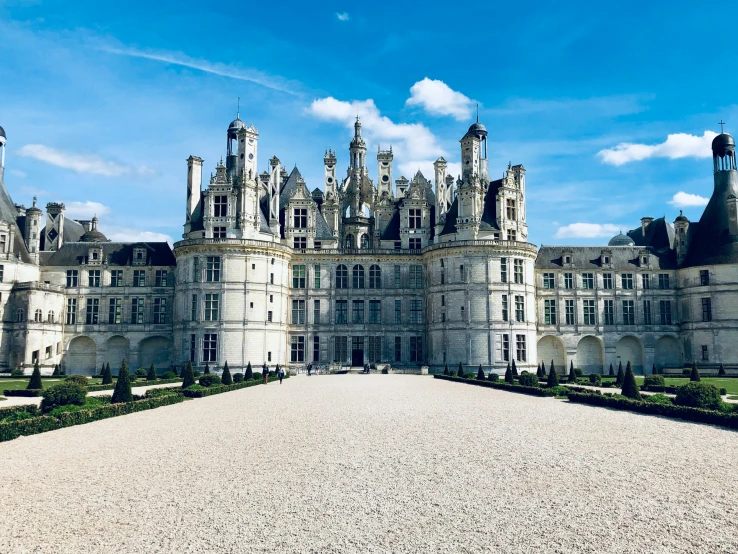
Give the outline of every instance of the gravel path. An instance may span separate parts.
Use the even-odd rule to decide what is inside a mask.
[[[0,445],[2,496],[0,515],[0,553],[164,553],[527,552],[657,552],[738,552],[738,433],[718,428],[413,376],[387,375],[344,375],[296,378],[153,410],[24,438]]]

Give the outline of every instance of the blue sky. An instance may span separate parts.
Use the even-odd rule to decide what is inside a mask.
[[[723,118],[730,133],[738,126],[738,77],[734,40],[738,6],[725,2],[717,8],[692,2],[542,3],[481,2],[465,4],[394,2],[390,4],[330,2],[270,3],[136,2],[120,3],[0,0],[0,123],[7,131],[6,185],[16,203],[64,201],[73,217],[99,216],[102,230],[113,240],[179,240],[184,222],[186,159],[191,153],[203,157],[208,173],[225,152],[225,132],[241,97],[241,118],[259,128],[259,166],[266,168],[268,158],[276,154],[289,169],[297,163],[310,188],[322,187],[322,159],[325,148],[336,148],[340,165],[345,167],[354,114],[361,113],[370,148],[394,146],[395,178],[421,169],[432,179],[431,162],[442,154],[453,166],[460,159],[458,142],[474,118],[475,104],[490,133],[490,174],[500,176],[510,160],[527,168],[529,241],[539,244],[603,244],[621,228],[636,228],[642,216],[675,218],[681,208],[690,219],[698,219],[713,188],[709,144]]]

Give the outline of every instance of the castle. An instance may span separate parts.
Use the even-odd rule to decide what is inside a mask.
[[[587,372],[605,371],[610,364],[631,362],[637,372],[676,367],[694,360],[701,365],[738,364],[738,183],[733,137],[723,133],[712,142],[715,189],[700,221],[643,218],[640,226],[600,247],[535,246],[527,241],[525,168],[509,164],[500,180],[489,177],[486,128],[477,120],[460,140],[462,173],[454,179],[442,157],[435,162],[433,183],[421,173],[393,180],[393,149],[377,151],[378,176],[375,183],[367,170],[367,149],[357,117],[346,176],[339,176],[335,150],[324,153],[324,186],[310,191],[297,168],[288,173],[276,156],[269,159],[269,171],[257,172],[259,132],[237,118],[227,128],[226,154],[203,189],[201,157],[189,156],[183,240],[174,243],[113,243],[98,230],[98,220],[80,221],[65,217],[64,204],[48,203],[45,220],[35,200],[31,208],[13,204],[3,184],[6,134],[0,126],[0,308],[4,317],[0,345],[0,368],[29,368],[37,361],[46,371],[60,363],[68,372],[93,373],[105,362],[116,368],[124,358],[134,367],[181,365],[189,361],[198,366],[285,365],[294,370],[310,362],[359,366],[368,363],[389,363],[396,367],[430,366],[433,372],[458,363],[500,372],[514,359],[519,370],[534,370],[539,361],[552,362],[563,372],[571,363]]]

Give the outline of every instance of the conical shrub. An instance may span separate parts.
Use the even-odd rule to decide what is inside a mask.
[[[102,378],[102,375],[104,372],[106,366],[105,363],[102,363],[101,366],[100,375]]]
[[[538,366],[536,374],[539,380],[543,379],[545,376],[545,370],[543,366],[543,362],[541,362]]]
[[[206,363],[204,371],[204,374],[209,374],[210,372],[209,364],[207,363]]]
[[[112,384],[113,382],[112,376],[109,363],[107,363],[103,371],[102,376],[102,384],[105,385]]]
[[[131,389],[130,377],[127,364],[125,360],[123,360],[118,375],[114,391],[111,399],[111,403],[121,403],[134,401]]]
[[[656,367],[655,362],[654,362],[652,366],[652,374],[657,375],[655,374],[659,374],[659,373]]]
[[[478,370],[477,376],[476,379],[479,380],[485,380],[485,375],[482,367],[480,363]]]
[[[721,363],[719,367],[718,377],[722,377],[726,376],[726,373],[722,363]]]
[[[547,382],[549,387],[554,387],[559,385],[559,381],[557,373],[556,373],[554,364],[552,359],[550,366]]]
[[[457,376],[463,378],[464,376],[464,372],[462,363],[460,362],[458,367]]]
[[[60,375],[59,364],[55,364],[52,376],[58,376]]]
[[[615,383],[616,388],[617,387],[622,387],[624,378],[624,372],[622,366],[622,361],[620,361],[617,375]]]
[[[690,381],[694,382],[698,382],[701,380],[700,375],[695,362],[693,362],[692,370],[690,376]]]
[[[510,363],[508,363],[504,378],[505,382],[510,384],[514,383],[514,380]]]
[[[173,372],[175,376],[179,376],[178,367],[175,363],[172,367],[172,372]]]
[[[41,378],[40,370],[38,360],[34,364],[34,368],[31,377],[27,386],[27,390],[40,390],[43,388]]]
[[[252,367],[250,361],[249,361],[247,365],[246,372],[245,370],[244,380],[248,381],[253,379],[253,374]]]
[[[147,380],[151,381],[157,379],[157,374],[156,369],[154,364],[152,363],[148,371],[147,376]]]
[[[224,365],[223,372],[221,378],[223,385],[231,385],[233,384],[233,380],[229,369],[227,361],[226,361]]]
[[[448,364],[445,364],[444,371],[443,370],[443,375],[449,375]]]
[[[622,387],[622,395],[635,400],[641,400],[641,396],[639,391],[631,365],[630,361],[628,361],[627,364]]]
[[[576,376],[573,365],[573,360],[570,360],[570,368],[567,381],[571,383],[576,382]]]
[[[609,374],[607,374],[611,377],[615,376],[613,365],[612,362],[609,367]]]
[[[186,388],[190,386],[195,384],[194,372],[192,366],[192,362],[187,362],[182,371],[182,380],[183,378],[182,388]]]
[[[517,378],[519,376],[517,370],[515,361],[513,358],[511,369],[513,378]]]

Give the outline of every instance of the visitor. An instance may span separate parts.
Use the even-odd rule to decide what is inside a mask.
[[[262,369],[263,377],[263,384],[268,384],[268,374],[269,372],[268,367],[266,363],[265,362]]]
[[[307,372],[308,376],[311,376],[312,367],[312,363],[308,363],[307,368]]]
[[[286,372],[282,369],[279,369],[278,374],[278,376],[280,384],[281,386],[285,373]]]

